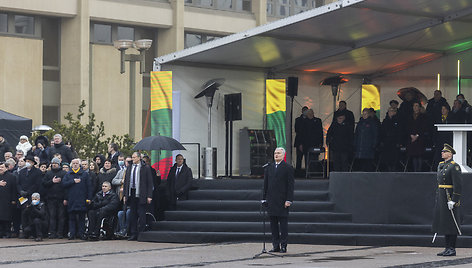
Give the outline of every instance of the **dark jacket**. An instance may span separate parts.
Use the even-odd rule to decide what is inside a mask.
[[[380,139],[382,151],[386,151],[399,148],[400,146],[405,144],[406,140],[406,130],[404,125],[397,114],[390,118],[387,114],[387,116],[382,123],[381,128],[380,135]]]
[[[49,148],[49,160],[53,160],[52,159],[56,153],[60,154],[62,158],[62,162],[70,163],[71,161],[74,157],[72,152],[69,147],[68,147],[62,142],[58,144],[54,144],[54,146]]]
[[[62,183],[65,189],[67,189],[67,199],[68,203],[67,207],[69,212],[78,211],[87,211],[86,200],[91,200],[93,196],[92,194],[92,190],[91,180],[88,173],[83,171],[81,167],[77,173],[75,173],[71,170],[63,177]],[[74,178],[78,178],[81,180],[80,183],[75,183]]]
[[[188,199],[188,191],[191,189],[193,177],[191,169],[184,163],[181,168],[180,172],[177,179],[176,176],[177,164],[174,164],[171,168],[168,174],[166,188],[167,186],[167,192],[169,199],[170,204],[175,204],[177,198],[182,199]]]
[[[104,155],[100,154],[98,154],[93,158],[96,163],[95,159],[98,157],[100,160],[100,164],[98,164],[100,170],[104,165],[104,163],[106,159]]]
[[[468,119],[467,117],[468,117],[465,111],[461,109],[462,110],[454,111],[450,111],[449,114],[449,122],[452,124],[465,124]]]
[[[141,162],[140,175],[140,179],[138,187],[139,187],[139,204],[147,204],[147,198],[152,198],[153,190],[153,182],[152,177],[151,168],[143,162]],[[130,164],[126,170],[124,185],[124,189],[123,189],[126,200],[129,200],[130,187],[131,179],[131,173],[133,169],[133,164]]]
[[[442,106],[446,106],[450,108],[449,104],[445,98],[441,97],[440,101],[435,101],[434,97],[430,99],[426,108],[426,112],[434,124],[437,124],[441,122],[442,108]]]
[[[345,116],[345,120],[344,122],[352,128],[352,132],[354,132],[355,121],[354,117],[353,112],[347,109],[341,110],[340,111],[339,109],[334,112],[332,123],[336,122],[336,118],[341,115],[343,115]]]
[[[285,208],[285,202],[288,201],[292,202],[294,194],[294,170],[292,166],[288,164],[283,160],[276,169],[275,163],[271,163],[265,168],[264,177],[263,200],[266,200],[268,205],[268,216],[288,216],[289,212],[289,208]]]
[[[2,175],[0,175],[0,181],[6,181],[6,186],[0,186],[0,221],[12,221],[12,215],[14,206],[12,203],[13,201],[17,201],[17,191],[16,178],[10,172],[6,172]]]
[[[32,194],[36,192],[40,192],[41,185],[43,176],[40,170],[36,168],[33,166],[29,172],[27,168],[22,169],[18,174],[18,183],[17,185],[20,195],[29,199],[30,199]]]
[[[46,173],[45,178],[44,176],[42,184],[45,190],[45,195],[47,200],[63,200],[66,198],[65,191],[64,186],[63,188],[62,182],[66,173],[63,169],[59,167],[58,169],[52,169]],[[53,180],[54,177],[61,178],[61,182],[59,183],[54,183]]]
[[[416,119],[411,115],[408,121],[407,128],[407,149],[408,155],[413,156],[420,156],[424,154],[426,135],[428,128],[426,115],[420,113]],[[419,135],[418,139],[412,143],[410,135],[415,135],[417,134]]]
[[[438,165],[437,180],[438,186],[436,196],[436,201],[434,219],[432,227],[433,232],[443,235],[454,234],[458,234],[458,232],[450,212],[447,205],[449,198],[456,203],[456,207],[452,210],[460,227],[459,203],[462,191],[461,171],[460,166],[451,159],[450,161],[442,162]],[[439,188],[439,185],[448,185],[453,188]]]
[[[40,158],[40,162],[42,163],[44,162],[49,163],[50,159],[49,154],[49,147],[47,147],[42,149],[37,148],[33,151],[33,155],[38,156]]]
[[[296,135],[295,138],[294,143],[294,147],[298,147],[302,142],[302,136],[304,120],[307,118],[302,114],[297,118],[295,120],[294,127]]]
[[[301,144],[302,144],[304,148],[302,149],[307,150],[312,147],[318,148],[322,146],[323,146],[323,131],[321,119],[319,118],[314,117],[313,119],[308,119],[308,118],[303,121],[304,122],[302,131],[302,135]]]
[[[47,217],[46,205],[42,202],[39,203],[39,204],[35,206],[31,204],[28,204],[25,208],[24,213],[23,215],[28,218],[23,221],[28,224],[33,224],[33,219],[39,218],[42,221],[46,221]],[[28,226],[23,226],[26,227]]]
[[[374,159],[375,155],[375,152],[378,140],[378,131],[377,124],[372,117],[366,118],[368,119],[361,118],[358,123],[356,129],[354,137],[355,154],[355,158],[360,159]]]
[[[328,146],[331,151],[336,152],[351,152],[352,150],[353,139],[354,135],[352,126],[344,122],[340,124],[335,121],[331,125],[328,130],[326,140]]]
[[[117,169],[113,167],[107,170],[105,168],[101,168],[99,173],[98,174],[97,188],[95,189],[94,194],[101,190],[101,189],[103,182],[107,181],[111,183],[113,179],[116,175],[117,173]]]
[[[103,196],[103,191],[99,191],[94,197],[90,205],[90,209],[95,210],[100,210],[100,214],[103,215],[113,215],[118,211],[120,206],[120,202],[119,198],[117,194],[111,190]]]
[[[437,131],[437,129],[434,133],[434,138],[433,136],[435,146],[438,150],[442,150],[443,146],[445,143],[450,144],[452,144],[453,137],[453,133],[450,131]],[[440,119],[442,120],[436,124],[451,124],[450,120],[449,115],[444,120]]]
[[[2,143],[0,143],[0,162],[1,162],[5,161],[4,157],[4,153],[10,151],[11,151],[10,146],[6,140],[4,139]]]
[[[119,169],[118,161],[118,157],[120,154],[120,153],[118,150],[113,156],[110,154],[108,154],[107,159],[111,160],[112,163],[112,167],[116,167],[114,168]]]

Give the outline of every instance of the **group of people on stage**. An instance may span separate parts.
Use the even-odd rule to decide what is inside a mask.
[[[32,237],[39,242],[46,237],[51,239],[59,238],[99,240],[103,219],[110,220],[108,233],[136,241],[138,233],[144,231],[146,226],[146,213],[150,213],[156,218],[162,218],[164,209],[175,209],[177,200],[187,199],[187,194],[191,187],[193,177],[191,169],[185,164],[184,157],[180,154],[176,156],[176,163],[170,170],[166,180],[161,184],[160,172],[151,166],[149,157],[135,151],[130,157],[121,154],[117,145],[111,142],[108,147],[108,158],[98,154],[93,160],[80,159],[70,146],[65,145],[60,134],[56,134],[52,143],[48,144],[45,140],[37,139],[35,145],[31,146],[26,136],[22,136],[14,154],[4,138],[0,133],[0,226],[0,238],[19,237],[27,238]]]
[[[426,108],[413,94],[407,93],[404,101],[400,104],[397,100],[392,100],[382,123],[373,108],[365,108],[362,112],[362,116],[356,124],[353,113],[347,109],[346,101],[340,101],[338,110],[334,112],[333,120],[327,132],[326,143],[329,149],[329,159],[333,171],[412,171],[416,172],[434,170],[441,160],[441,150],[444,143],[452,143],[452,132],[439,132],[434,125],[441,124],[472,123],[472,108],[462,94],[457,95],[451,107],[440,91],[436,90],[433,97],[428,102]],[[314,117],[312,109],[303,106],[302,113],[295,121],[294,127],[296,135],[294,143],[296,150],[296,171],[300,172],[303,157],[310,153],[310,149],[323,147],[323,138],[322,119]]]

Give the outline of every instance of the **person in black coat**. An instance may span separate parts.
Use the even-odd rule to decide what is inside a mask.
[[[111,190],[111,183],[105,180],[102,184],[102,190],[97,193],[94,198],[91,202],[89,209],[88,215],[89,221],[89,238],[92,240],[97,240],[99,236],[100,228],[101,223],[102,219],[110,217],[115,215],[119,209],[120,205],[120,201],[117,194]]]
[[[192,171],[184,162],[184,158],[181,154],[177,154],[175,160],[175,164],[171,168],[168,174],[166,188],[167,186],[167,193],[169,205],[169,209],[175,209],[177,200],[184,200],[188,199],[188,192],[191,187],[193,178]]]
[[[61,156],[61,161],[63,162],[70,163],[71,161],[74,157],[72,152],[70,148],[65,145],[62,140],[62,135],[58,134],[55,134],[53,139],[54,141],[54,146],[50,147],[49,150],[49,157],[51,161],[55,154],[60,154]]]
[[[98,180],[97,184],[99,188],[102,188],[103,182],[107,181],[111,183],[117,173],[117,169],[112,165],[112,160],[108,159],[106,159],[103,166],[98,174]],[[96,188],[94,192],[94,194],[102,190]]]
[[[138,151],[132,154],[132,164],[127,168],[125,178],[123,191],[124,195],[123,200],[126,205],[130,207],[130,235],[129,240],[137,240],[138,232],[142,232],[145,230],[146,214],[147,206],[152,203],[153,185],[151,168],[143,162],[141,160],[141,155]]]
[[[360,164],[362,171],[371,171],[373,167],[373,161],[375,157],[375,152],[378,140],[378,129],[376,121],[370,116],[370,108],[363,108],[362,118],[358,122],[354,136],[355,158]]]
[[[450,107],[446,99],[442,97],[442,92],[439,90],[435,90],[434,93],[434,97],[429,100],[428,99],[428,104],[426,108],[426,112],[428,116],[432,121],[435,124],[441,123],[442,111],[442,107],[445,106],[449,109],[450,109]]]
[[[334,112],[333,118],[332,122],[336,122],[338,116],[342,115],[346,116],[345,117],[344,123],[352,127],[352,132],[354,132],[355,121],[354,117],[353,112],[347,109],[347,103],[343,100],[341,101],[340,101],[338,106],[339,106],[337,111]]]
[[[399,151],[401,146],[404,145],[406,136],[405,128],[403,123],[400,119],[397,113],[397,109],[389,108],[387,116],[382,123],[380,133],[380,147],[382,163],[387,167],[387,171],[392,172],[396,171],[397,166],[399,158]]]
[[[407,125],[407,152],[408,156],[412,159],[414,172],[422,172],[422,167],[423,157],[425,150],[426,135],[428,128],[428,123],[426,115],[422,113],[421,106],[420,102],[415,102],[413,106],[413,114],[409,118]]]
[[[0,162],[0,215],[0,238],[7,237],[11,236],[10,228],[12,221],[13,213],[13,209],[16,203],[17,194],[16,179],[12,174],[8,172],[5,163]]]
[[[104,155],[100,154],[97,154],[94,158],[94,162],[98,165],[99,171],[102,167],[103,168],[105,160],[106,159]],[[98,187],[100,187],[99,185]]]
[[[270,218],[270,223],[272,235],[272,240],[273,248],[269,252],[278,252],[287,253],[288,223],[289,207],[292,205],[294,193],[294,171],[292,166],[288,164],[283,160],[285,155],[285,149],[281,148],[277,148],[274,152],[274,163],[269,164],[266,168],[264,174],[264,178],[263,197],[262,204],[267,207],[267,211]]]
[[[450,123],[455,124],[465,124],[468,119],[467,117],[467,113],[462,109],[462,103],[458,100],[454,100],[454,102],[452,110],[449,115]]]
[[[31,202],[26,203],[24,209],[22,213],[22,221],[24,237],[28,238],[32,235],[35,239],[35,241],[42,241],[43,235],[47,230],[47,216],[46,207],[44,203],[40,201],[40,193],[33,193],[31,197]]]
[[[4,134],[0,134],[0,160],[1,162],[5,161],[5,160],[4,156],[5,152],[9,152],[11,149],[10,150],[10,145],[8,143],[5,139],[3,135]]]
[[[297,172],[301,172],[301,165],[303,157],[304,156],[302,143],[303,129],[304,122],[306,118],[306,112],[308,109],[307,105],[302,108],[302,112],[300,116],[295,119],[294,130],[295,128],[295,133],[294,146],[296,149],[296,170]]]
[[[444,143],[444,147],[442,151],[442,157],[444,161],[439,163],[437,171],[437,179],[438,189],[436,195],[436,200],[434,218],[432,229],[433,232],[445,236],[445,249],[443,252],[436,254],[439,256],[455,256],[456,254],[455,248],[457,236],[459,232],[457,228],[460,228],[460,218],[459,209],[462,191],[461,167],[453,161],[452,157],[455,151],[450,145]],[[455,217],[457,224],[454,222],[453,215]]]
[[[333,164],[333,170],[336,171],[346,172],[349,168],[349,155],[352,151],[353,135],[354,137],[353,129],[345,120],[345,114],[341,114],[337,116],[336,121],[332,123],[328,130],[326,140],[329,147],[331,158],[330,160]]]
[[[87,206],[92,198],[92,193],[93,191],[89,174],[82,169],[80,159],[76,158],[71,161],[71,169],[64,177],[62,183],[63,187],[67,190],[67,209],[69,216],[69,230],[70,234],[69,239],[72,240],[78,237],[84,240],[86,239],[85,235],[85,215],[87,210]]]
[[[308,158],[308,154],[310,153],[310,149],[315,148],[319,148],[323,146],[323,133],[322,122],[320,118],[314,117],[314,113],[312,109],[308,109],[306,113],[307,118],[304,121],[302,139],[301,144],[302,142],[303,149],[305,156],[305,162]],[[319,154],[314,154],[313,158],[310,156],[311,159],[318,159]],[[308,164],[306,161],[306,168],[307,168]]]
[[[444,144],[452,144],[453,136],[452,132],[450,131],[437,131],[437,129],[434,133],[433,142],[434,140],[434,152],[433,167],[436,167],[442,159],[441,154],[443,147]],[[439,124],[451,124],[450,119],[450,111],[449,107],[444,105],[443,107],[442,105],[442,110],[441,121],[436,123]]]
[[[108,146],[108,155],[107,159],[110,159],[112,163],[112,166],[118,169],[119,168],[118,161],[118,157],[121,153],[118,151],[119,149],[117,144],[115,143],[110,143]]]
[[[153,215],[157,218],[161,217],[163,213],[165,210],[165,206],[164,206],[166,202],[161,202],[161,198],[159,193],[162,188],[160,187],[161,183],[161,175],[159,170],[157,168],[157,170],[152,166],[150,157],[144,154],[143,158],[144,162],[151,168],[151,170],[153,181],[153,193],[151,207],[151,211]]]
[[[63,188],[62,181],[67,172],[63,171],[60,165],[60,160],[57,158],[53,158],[51,161],[51,170],[48,171],[45,176],[42,183],[45,190],[47,207],[48,212],[49,216],[49,239],[62,238],[64,234],[65,220],[66,218],[64,201],[66,197],[65,189]]]
[[[18,187],[18,191],[22,197],[28,198],[34,193],[39,191],[41,187],[42,179],[43,176],[40,170],[35,167],[37,164],[33,156],[29,155],[24,159],[26,160],[25,167],[18,172],[18,178],[17,182]]]

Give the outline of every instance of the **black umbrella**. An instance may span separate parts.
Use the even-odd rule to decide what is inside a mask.
[[[411,94],[412,98],[411,102],[412,101],[417,101],[422,103],[422,105],[425,105],[428,101],[428,100],[424,94],[421,91],[414,87],[404,87],[406,88],[402,88],[397,91],[397,96],[404,101],[408,101],[406,97],[409,94]]]
[[[133,149],[138,150],[144,150],[148,151],[155,150],[186,150],[182,145],[181,143],[174,139],[169,137],[157,135],[158,136],[150,136],[143,139],[136,144]]]

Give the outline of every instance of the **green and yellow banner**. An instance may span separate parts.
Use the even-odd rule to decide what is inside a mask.
[[[151,97],[151,135],[158,135],[172,137],[172,75],[172,71],[162,71],[158,72],[151,72],[151,89],[150,93]],[[172,151],[152,151],[152,159],[153,167],[157,170],[158,168],[163,179],[167,179],[167,175],[172,165]]]
[[[380,119],[380,87],[376,85],[370,84],[363,84],[362,87],[362,96],[361,113],[364,108],[373,108],[375,111],[378,118]]]
[[[277,147],[282,147],[286,149],[286,132],[285,128],[286,110],[286,79],[266,79],[266,107],[267,129],[274,130],[276,138]]]

